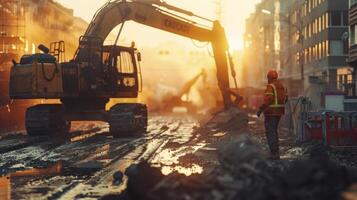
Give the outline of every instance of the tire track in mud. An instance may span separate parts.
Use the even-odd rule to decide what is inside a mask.
[[[80,143],[91,138],[84,138],[83,140],[79,140],[75,142],[70,142],[73,136],[69,134],[67,136],[60,138],[56,137],[52,138],[48,136],[42,137],[31,137],[25,136],[17,141],[13,139],[12,143],[18,143],[18,145],[12,145],[14,146],[8,150],[11,150],[0,154],[0,175],[4,175],[10,173],[23,170],[29,168],[37,167],[40,168],[46,167],[43,162],[42,164],[34,162],[36,159],[40,159],[47,156],[50,151],[59,147],[63,145],[70,144]],[[89,130],[85,130],[81,132],[83,135],[94,132],[99,133],[98,127]],[[103,137],[99,134],[97,134],[92,137],[92,139],[95,137]],[[74,137],[78,137],[79,133],[78,130],[74,135]],[[0,141],[6,146],[7,141]],[[22,142],[23,140],[28,142]]]
[[[81,126],[77,126],[75,130],[71,131],[69,134],[65,135],[43,136],[37,136],[31,137],[27,135],[24,130],[20,132],[8,133],[6,136],[0,137],[0,154],[2,154],[13,151],[25,148],[29,146],[40,144],[43,142],[47,142],[53,140],[53,137],[64,143],[68,141],[74,142],[76,141],[83,140],[90,137],[97,135],[101,130],[105,128],[100,126],[91,125],[87,125]]]
[[[123,172],[130,166],[138,162],[143,159],[147,159],[156,152],[155,151],[170,137],[166,133],[174,130],[178,130],[181,125],[181,122],[172,122],[164,125],[159,129],[143,138],[137,139],[125,145],[115,158],[104,168],[98,171],[92,176],[88,179],[80,183],[69,191],[63,193],[59,199],[75,199],[79,198],[92,199],[90,198],[96,199],[106,194],[116,192],[122,192],[125,188],[125,184],[126,180],[124,177],[124,182],[119,185],[113,185],[113,174],[119,171]],[[54,196],[60,196],[57,192]]]
[[[18,199],[57,199],[87,181],[88,183],[109,181],[112,178],[110,172],[114,170],[119,163],[121,166],[127,166],[120,163],[128,160],[128,154],[134,163],[140,157],[144,159],[155,152],[160,145],[170,136],[169,132],[177,131],[182,124],[176,120],[168,120],[162,117],[151,119],[148,129],[148,133],[144,137],[138,138],[126,138],[114,139],[106,133],[96,135],[74,142],[67,142],[50,147],[51,145],[43,142],[39,144],[14,151],[8,152],[8,154],[15,154],[22,153],[23,156],[17,162],[11,163],[11,159],[8,160],[7,168],[9,169],[13,166],[20,168],[10,170],[13,171],[21,170],[30,167],[44,167],[53,168],[50,164],[54,164],[58,169],[43,171],[44,176],[24,177],[12,181],[13,188],[12,192],[12,196]],[[38,156],[28,156],[25,154],[34,154]],[[19,166],[24,161],[26,161],[26,165]],[[52,172],[52,174],[45,175],[48,172]],[[109,176],[102,176],[106,174]]]
[[[110,165],[102,170],[97,172],[89,179],[84,182],[79,184],[69,192],[63,194],[60,199],[97,199],[105,195],[110,194],[118,195],[126,189],[127,176],[123,174],[123,178],[122,182],[118,185],[114,184],[115,177],[114,179],[113,175],[117,173],[123,173],[125,172],[127,168],[138,163],[143,160],[148,161],[154,157],[158,155],[158,151],[162,151],[169,141],[180,141],[184,143],[192,139],[192,135],[195,125],[186,125],[185,122],[179,121],[166,127],[168,129],[163,132],[155,136],[145,143],[143,143],[127,153],[125,156],[121,156]],[[181,136],[180,133],[191,132],[189,139],[182,139],[188,136]]]

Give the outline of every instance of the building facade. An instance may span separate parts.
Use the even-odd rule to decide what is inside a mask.
[[[348,0],[305,0],[303,1],[297,1],[291,7],[289,12],[291,28],[290,34],[291,38],[290,44],[293,44],[290,60],[289,68],[293,78],[298,77],[300,71],[301,84],[303,84],[303,89],[300,93],[311,98],[315,108],[318,109],[324,108],[324,96],[327,94],[343,92],[341,81],[344,72],[349,68],[347,63],[348,51]]]
[[[348,60],[352,68],[352,69],[347,72],[344,78],[344,82],[348,89],[348,95],[353,98],[350,99],[356,98],[357,94],[357,34],[357,0],[350,0],[350,6],[349,14],[350,38],[349,36],[350,41],[349,56]]]
[[[348,53],[348,12],[349,4],[348,0],[263,0],[257,6],[256,10],[247,21],[246,36],[246,51],[255,53],[256,58],[262,57],[270,62],[263,62],[261,72],[263,73],[270,69],[275,69],[279,72],[281,79],[288,86],[289,96],[308,96],[312,101],[315,109],[324,109],[324,97],[330,94],[351,93],[351,86],[347,83],[351,79],[350,74],[351,69],[347,63]],[[251,19],[259,15],[263,20],[251,21]],[[254,54],[246,57],[253,62],[259,62],[252,59]]]
[[[20,55],[25,54],[36,53],[38,44],[43,44],[48,45],[53,42],[62,40],[66,42],[66,46],[67,54],[73,55],[78,45],[79,36],[83,34],[88,24],[83,20],[73,15],[73,11],[52,0],[0,0],[0,40],[1,44],[0,53],[3,57],[0,57],[0,68],[2,64],[9,61],[5,55],[11,53]]]
[[[356,34],[357,30],[357,1],[355,0],[350,0],[349,5],[349,25],[350,29],[349,38],[350,43],[348,61],[351,67],[351,68],[345,71],[343,75],[342,73],[340,78],[341,82],[341,85],[346,92],[347,93],[347,97],[345,101],[345,106],[349,108],[349,110],[353,110],[356,111],[357,109],[357,38]]]
[[[264,0],[256,6],[255,10],[246,21],[246,31],[244,35],[244,51],[242,60],[243,72],[243,86],[247,87],[264,88],[266,83],[266,74],[269,69],[275,68],[276,64],[275,47],[275,23],[273,15],[269,15],[263,12],[264,8],[274,9],[274,0]]]

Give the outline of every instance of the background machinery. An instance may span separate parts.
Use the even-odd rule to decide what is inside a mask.
[[[176,95],[172,94],[169,94],[165,96],[162,100],[162,105],[163,105],[160,110],[160,111],[167,112],[173,112],[175,108],[185,108],[187,112],[187,113],[196,114],[198,110],[197,106],[191,101],[190,96],[190,92],[194,85],[199,81],[201,77],[204,84],[207,84],[206,80],[207,74],[205,70],[203,69],[202,71],[187,82],[186,82]]]
[[[10,98],[15,99],[59,99],[61,103],[57,104],[41,104],[28,108],[26,115],[26,128],[29,135],[42,135],[69,131],[70,121],[105,121],[109,123],[110,132],[115,135],[146,130],[147,122],[147,109],[145,104],[117,104],[111,107],[109,111],[105,111],[105,106],[110,98],[137,98],[141,85],[141,77],[140,68],[137,62],[141,60],[141,56],[134,46],[126,47],[116,45],[117,40],[114,45],[104,46],[103,43],[111,31],[117,26],[121,24],[121,31],[125,22],[131,20],[152,27],[200,41],[211,43],[217,68],[217,77],[225,108],[229,108],[232,104],[229,89],[229,63],[234,77],[232,60],[229,54],[226,36],[223,28],[218,21],[209,21],[213,27],[204,26],[192,20],[199,17],[192,13],[156,0],[118,0],[116,1],[108,1],[95,15],[86,32],[79,40],[79,46],[73,60],[69,62],[59,62],[60,52],[50,50],[43,46],[39,46],[43,53],[23,56],[19,64],[15,62],[11,70],[10,85]],[[58,52],[51,56],[50,52]]]

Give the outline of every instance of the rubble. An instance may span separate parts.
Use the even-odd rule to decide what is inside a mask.
[[[131,199],[145,199],[150,190],[155,187],[155,185],[159,183],[163,178],[164,177],[159,168],[155,168],[150,166],[151,165],[146,162],[140,162],[140,163],[132,166],[128,168],[128,170],[124,173],[128,176],[127,189],[128,194]]]
[[[140,196],[140,199],[147,199],[151,200],[168,199],[216,200],[225,199],[255,200],[268,199],[284,200],[289,199],[299,200],[320,199],[352,199],[356,193],[353,184],[357,183],[357,173],[356,169],[341,165],[330,158],[331,151],[318,143],[306,143],[299,147],[291,143],[284,154],[292,154],[289,159],[274,161],[268,160],[262,146],[262,139],[253,139],[242,122],[247,118],[241,119],[242,115],[236,115],[237,112],[227,111],[231,114],[223,113],[218,114],[202,129],[212,129],[215,133],[209,133],[210,137],[219,133],[219,140],[209,140],[214,143],[207,145],[217,147],[216,159],[220,161],[212,167],[204,166],[204,172],[187,177],[177,173],[173,173],[165,177],[159,174],[158,170],[147,165],[140,174],[141,179],[131,179],[129,175],[130,187],[145,188],[145,195]],[[200,160],[207,165],[206,158],[212,159],[212,155],[207,156],[207,151],[199,150],[196,154],[190,155],[187,159]],[[143,185],[141,181],[148,177],[147,173],[150,173],[150,184]],[[127,190],[131,193],[138,194],[137,190]]]
[[[300,160],[290,163],[286,163],[266,160],[253,144],[245,140],[232,141],[232,146],[240,144],[241,146],[232,157],[236,156],[234,160],[222,159],[222,165],[231,167],[223,169],[218,168],[208,174],[196,175],[189,177],[181,177],[177,174],[166,177],[158,185],[149,187],[153,191],[143,199],[223,199],[245,199],[249,200],[272,199],[280,200],[293,199],[299,200],[314,199],[342,199],[342,195],[350,197],[355,194],[353,189],[352,184],[357,182],[357,171],[337,164],[329,160],[326,155],[314,151],[310,153],[311,158]],[[229,151],[230,147],[226,147],[224,151]]]

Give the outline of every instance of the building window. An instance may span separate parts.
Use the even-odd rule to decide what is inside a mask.
[[[330,13],[330,25],[333,26],[348,26],[348,12],[346,11],[333,11],[331,12]]]
[[[343,49],[344,47],[343,51],[344,49],[344,54],[347,55],[348,55],[349,51],[349,45],[348,40],[344,40],[342,41],[343,43]]]
[[[351,5],[357,4],[357,0],[350,0],[350,6],[353,6]]]
[[[355,97],[356,95],[356,81],[354,80],[353,73],[353,69],[349,68],[341,68],[337,70],[337,81],[338,89],[343,92],[349,97]]]
[[[343,22],[343,26],[348,26],[349,24],[349,18],[348,11],[343,11],[342,14],[343,19],[342,20]]]
[[[309,49],[309,62],[311,62],[313,58],[313,49],[311,46]]]
[[[333,56],[343,56],[344,54],[344,46],[343,41],[337,40],[331,40],[330,43],[330,49],[329,47],[330,55]]]
[[[341,17],[342,19],[341,15],[341,12],[337,11],[332,11],[331,14],[331,26],[341,26]]]
[[[326,46],[327,50],[326,48],[327,52],[326,51],[328,57],[329,55],[330,57],[330,44],[329,40],[326,40]]]
[[[350,44],[353,45],[357,43],[357,38],[356,34],[357,30],[357,26],[355,25],[354,25],[350,27]]]
[[[308,48],[304,50],[305,57],[304,62],[305,64],[309,63],[309,59],[308,61],[309,57],[308,59],[309,52]]]

